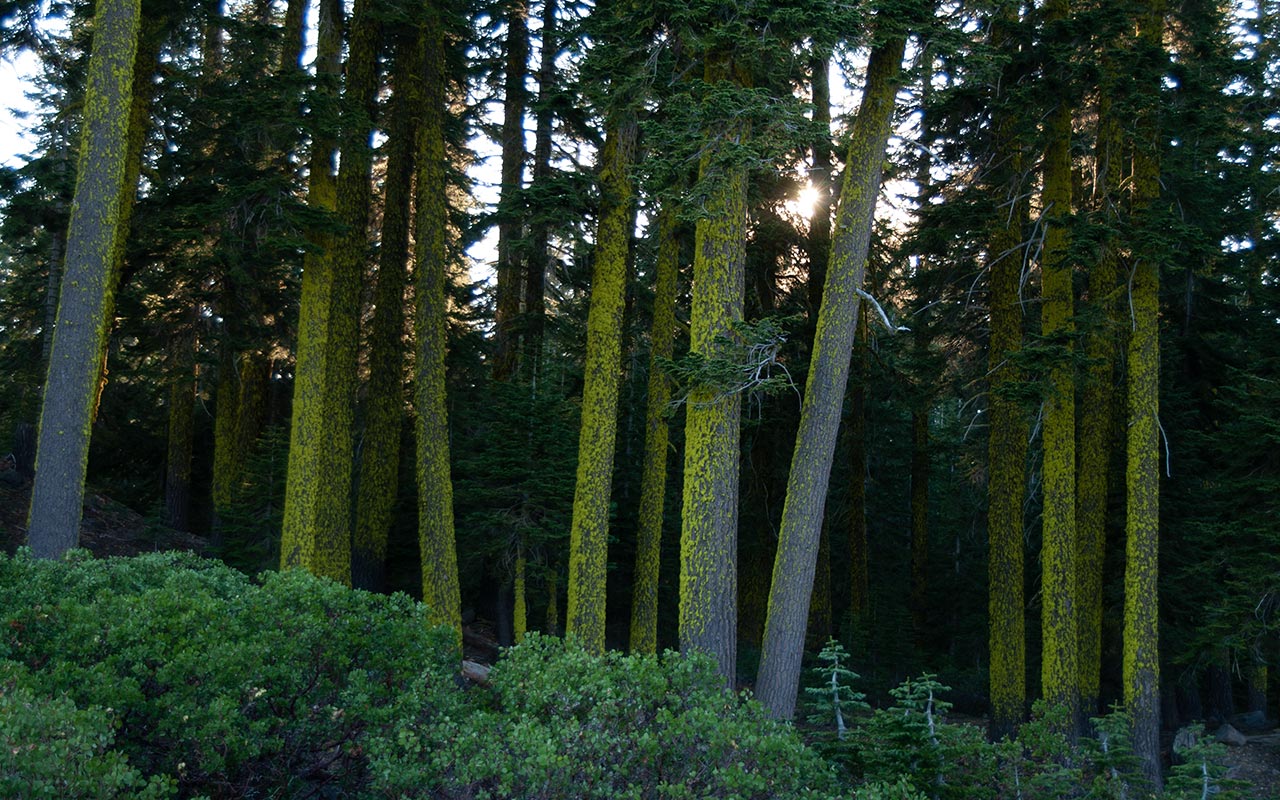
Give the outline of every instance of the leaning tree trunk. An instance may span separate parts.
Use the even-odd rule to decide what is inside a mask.
[[[56,558],[77,545],[91,427],[114,298],[114,290],[125,239],[133,189],[129,181],[134,101],[135,68],[141,17],[139,0],[101,0],[97,7],[84,108],[83,134],[54,340],[51,351],[39,426],[36,472],[28,524],[28,541],[36,557]]]
[[[773,574],[756,694],[772,716],[789,720],[794,714],[808,610],[829,478],[856,327],[872,227],[905,47],[905,37],[896,36],[872,50],[864,94],[851,137],[825,285],[790,474]]]

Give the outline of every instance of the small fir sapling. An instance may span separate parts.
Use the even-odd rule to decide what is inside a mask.
[[[818,657],[821,664],[810,671],[818,679],[817,684],[804,690],[809,699],[809,706],[812,710],[806,720],[822,729],[834,723],[837,740],[844,740],[847,730],[845,714],[854,711],[864,711],[869,709],[864,694],[853,691],[851,684],[860,676],[844,665],[849,661],[849,655],[837,640],[830,637]]]

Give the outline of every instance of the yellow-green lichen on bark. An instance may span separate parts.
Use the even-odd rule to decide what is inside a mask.
[[[524,641],[528,627],[527,579],[527,561],[523,547],[518,550],[515,562],[513,589],[514,600],[513,617],[513,640],[517,645]]]
[[[1079,418],[1076,491],[1077,565],[1076,606],[1080,707],[1082,721],[1100,713],[1099,702],[1102,661],[1102,598],[1110,463],[1115,405],[1115,367],[1118,353],[1117,340],[1121,333],[1117,321],[1119,285],[1117,267],[1117,243],[1109,236],[1101,245],[1088,277],[1089,325],[1084,331],[1084,349],[1088,367],[1080,393],[1081,408],[1088,410]],[[1108,224],[1116,227],[1115,211],[1120,207],[1121,161],[1122,142],[1120,125],[1110,97],[1115,85],[1112,65],[1106,64],[1103,70],[1103,85],[1099,99],[1098,135],[1095,150],[1094,206]]]
[[[405,294],[417,111],[421,101],[417,40],[411,32],[398,40],[393,75],[393,93],[388,130],[384,206],[373,317],[369,334],[369,373],[364,412],[364,428],[361,440],[353,547],[353,583],[360,588],[380,589],[387,552],[388,533],[392,523],[399,484],[401,429],[405,414],[404,369]]]
[[[446,295],[448,209],[446,195],[445,101],[444,34],[436,6],[425,3],[420,7],[421,31],[420,53],[424,67],[423,98],[418,132],[415,236],[416,300],[415,330],[417,339],[415,390],[419,534],[424,600],[435,623],[448,626],[456,632],[456,646],[461,650],[461,608],[455,537],[445,374],[447,319]]]
[[[851,135],[830,255],[790,472],[771,584],[757,690],[757,694],[772,716],[789,719],[794,713],[808,612],[828,484],[856,329],[874,216],[905,47],[904,36],[894,36],[875,48],[869,60],[867,83]]]
[[[113,305],[114,283],[125,240],[137,170],[130,165],[133,139],[141,140],[143,128],[134,135],[135,77],[141,14],[139,0],[103,0],[97,5],[84,106],[84,121],[56,325],[45,384],[38,435],[36,468],[28,524],[28,541],[36,557],[57,558],[77,544],[91,426]]]
[[[1042,607],[1042,644],[1041,679],[1043,696],[1048,702],[1068,708],[1072,729],[1078,702],[1078,678],[1075,611],[1075,413],[1074,368],[1070,357],[1062,356],[1051,367],[1043,422]],[[1072,267],[1068,251],[1068,222],[1072,208],[1072,174],[1070,150],[1072,111],[1063,85],[1068,65],[1057,62],[1050,67],[1059,88],[1046,122],[1041,211],[1045,231],[1041,259],[1042,297],[1041,329],[1045,339],[1070,354],[1074,309]],[[1046,4],[1046,36],[1059,36],[1070,14],[1069,0],[1053,0]]]
[[[623,313],[627,275],[627,258],[631,239],[633,191],[630,173],[638,130],[636,120],[625,112],[618,112],[610,119],[602,156],[602,197],[591,288],[578,460],[570,541],[566,634],[575,636],[590,652],[604,651],[608,523],[616,431]]]
[[[1132,329],[1127,348],[1127,383],[1126,548],[1122,678],[1124,702],[1133,719],[1134,748],[1147,778],[1158,791],[1161,786],[1158,622],[1159,490],[1159,272],[1161,253],[1134,246],[1129,295]],[[1159,197],[1159,128],[1153,111],[1145,110],[1137,121],[1132,180],[1133,206],[1139,232],[1158,225],[1154,206]],[[1139,45],[1157,65],[1163,55],[1164,0],[1149,0],[1138,26]],[[1143,74],[1141,90],[1149,99],[1158,93],[1160,74]]]
[[[655,269],[654,308],[650,338],[651,348],[649,368],[644,447],[632,600],[630,648],[634,652],[655,653],[657,649],[658,588],[662,529],[665,500],[669,435],[667,415],[672,393],[669,380],[659,365],[661,359],[670,359],[673,349],[676,322],[675,312],[680,250],[678,215],[668,206],[660,210],[657,223],[658,246]]]
[[[687,398],[679,605],[679,639],[682,652],[701,651],[714,659],[727,687],[733,687],[735,678],[737,593],[736,554],[737,549],[739,430],[741,399],[736,393],[725,395],[714,387],[698,387]],[[745,167],[722,158],[725,148],[742,144],[750,133],[743,122],[731,122],[722,130],[706,132],[709,139],[701,164],[700,180],[709,184],[703,213],[696,222],[689,352],[708,358],[719,356],[719,339],[734,336],[733,325],[742,319],[745,267],[747,179]],[[711,84],[737,79],[730,57],[721,54],[709,54],[704,77]]]
[[[1027,379],[1015,359],[1023,344],[1023,313],[1020,292],[1024,261],[1023,233],[1029,212],[1024,197],[1023,148],[1016,133],[1016,114],[1008,97],[997,94],[996,101],[1002,104],[995,118],[995,134],[999,168],[991,176],[992,189],[1009,206],[998,208],[987,247],[990,288],[990,341],[988,357],[990,412],[988,471],[989,691],[991,706],[990,732],[994,740],[1013,733],[1026,711],[1026,654],[1024,586],[1024,506],[1029,425],[1024,409],[1011,390]],[[1008,40],[1017,21],[1008,13],[994,21],[992,37],[997,46]],[[1017,76],[1007,67],[1001,85],[1015,85]]]
[[[350,582],[350,529],[334,518],[324,504],[332,493],[328,482],[333,448],[343,444],[332,441],[325,417],[329,312],[332,305],[333,283],[332,255],[335,243],[333,233],[312,232],[308,237],[310,248],[304,257],[299,316],[292,413],[281,546],[281,569],[299,568],[344,582]],[[320,0],[315,64],[317,85],[312,102],[329,107],[337,103],[335,83],[341,71],[342,13],[340,1]],[[316,126],[310,159],[308,206],[319,211],[334,212],[337,204],[337,190],[333,167],[337,142],[322,133],[323,126]]]

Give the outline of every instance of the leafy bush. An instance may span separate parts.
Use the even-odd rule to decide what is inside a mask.
[[[261,585],[219,564],[184,555],[160,554],[100,561],[77,558],[66,564],[34,561],[23,556],[0,560],[0,607],[6,611],[0,633],[0,658],[8,661],[17,686],[42,698],[59,698],[51,710],[67,716],[74,707],[85,709],[70,740],[89,764],[99,755],[117,767],[125,760],[146,775],[173,775],[181,794],[226,797],[313,792],[351,793],[368,783],[366,747],[405,716],[445,713],[462,702],[455,688],[451,638],[428,627],[423,609],[404,596],[386,597],[355,591],[296,571],[265,576]],[[102,728],[102,713],[111,715],[120,762],[101,754],[110,741],[98,737],[99,750],[88,749],[80,734]]]
[[[405,732],[398,751],[383,754],[379,768],[399,775],[392,788],[408,797],[435,796],[423,777],[445,775],[443,789],[458,796],[500,798],[817,798],[834,796],[837,787],[830,766],[803,745],[790,726],[770,720],[756,702],[725,692],[709,661],[669,652],[661,656],[586,653],[577,643],[533,635],[508,653],[492,672],[493,703],[470,718],[445,721],[439,735],[452,743],[448,751],[428,753],[422,740]]]

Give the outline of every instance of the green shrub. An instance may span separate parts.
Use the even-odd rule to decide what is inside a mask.
[[[430,753],[421,737],[405,730],[398,752],[383,753],[375,769],[397,777],[387,787],[408,797],[437,796],[422,776],[442,775],[444,796],[504,798],[818,798],[834,796],[837,787],[830,766],[804,746],[790,726],[769,720],[756,702],[725,692],[709,661],[668,652],[661,656],[607,654],[593,656],[574,643],[534,635],[508,653],[492,672],[492,704],[472,717],[445,721],[437,735],[451,743],[448,749]]]
[[[128,559],[74,560],[63,565],[21,557],[0,560],[0,609],[5,609],[0,632],[0,657],[23,666],[28,687],[41,697],[63,697],[83,709],[115,709],[115,750],[145,775],[173,775],[183,796],[206,794],[213,797],[355,792],[370,783],[365,751],[370,740],[386,734],[405,716],[423,718],[461,705],[450,636],[429,628],[422,608],[404,596],[386,597],[355,591],[298,571],[266,575],[260,584],[214,562],[172,553]]]
[[[114,718],[110,710],[100,708],[78,709],[72,701],[64,697],[50,699],[39,696],[20,683],[21,675],[15,665],[10,664],[0,682],[0,797],[51,798],[58,800],[75,797],[159,799],[172,796],[175,787],[172,779],[155,775],[148,781],[120,752],[109,749],[114,741]]]

